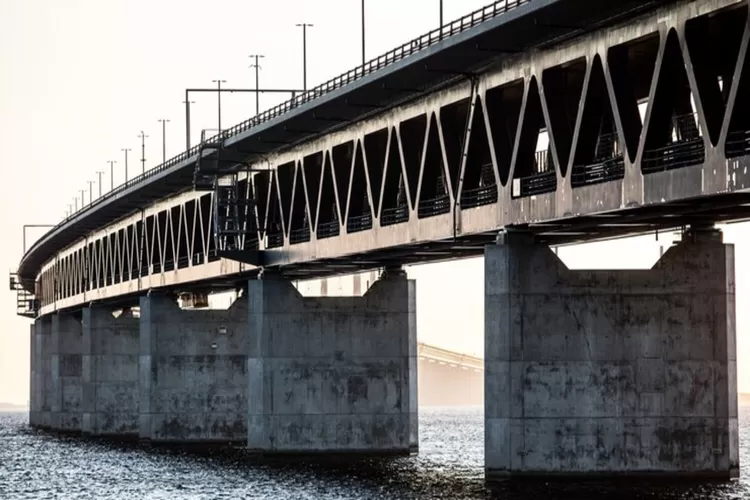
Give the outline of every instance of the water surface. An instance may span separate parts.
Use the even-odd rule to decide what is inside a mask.
[[[644,482],[629,480],[613,482],[553,482],[545,481],[513,483],[492,489],[486,487],[483,478],[483,408],[420,408],[420,454],[414,457],[341,463],[312,460],[278,463],[257,461],[237,452],[223,452],[210,455],[162,450],[148,450],[132,445],[119,445],[75,438],[53,436],[30,429],[26,413],[0,413],[0,500],[31,499],[165,499],[173,500],[258,499],[519,499],[678,499],[683,500],[750,499],[750,407],[741,408],[740,428],[742,472],[738,481],[711,483],[682,481],[678,483]]]

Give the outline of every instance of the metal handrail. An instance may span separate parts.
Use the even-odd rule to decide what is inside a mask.
[[[203,136],[203,141],[161,164],[156,166],[121,184],[114,189],[70,215],[49,231],[55,230],[60,226],[81,213],[91,210],[129,188],[198,154],[203,145],[222,139],[226,139],[280,116],[297,107],[342,87],[436,44],[444,40],[532,1],[533,0],[500,0],[492,3],[410,41],[340,75],[230,128],[226,129],[207,139]],[[27,254],[34,248],[36,244],[25,253]]]

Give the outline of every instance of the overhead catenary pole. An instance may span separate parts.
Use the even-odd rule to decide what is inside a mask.
[[[258,115],[259,113],[259,96],[260,92],[259,81],[259,72],[261,68],[259,63],[259,59],[266,57],[261,54],[253,54],[248,57],[255,59],[254,60],[255,62],[248,67],[255,68],[255,106],[256,104],[255,114]]]
[[[222,131],[221,120],[221,84],[227,81],[218,79],[216,80],[212,80],[213,83],[217,83],[217,92],[218,114],[218,125],[219,135]]]
[[[146,162],[145,153],[145,139],[150,137],[143,132],[145,131],[141,131],[139,138],[141,138],[141,146],[142,151],[141,160],[140,160],[142,164],[142,174],[146,173],[145,172],[145,166]]]
[[[157,120],[162,124],[162,138],[163,160],[163,164],[166,163],[166,123],[170,123],[170,120],[166,119],[161,119]]]
[[[303,91],[307,92],[307,56],[306,33],[308,27],[313,27],[313,24],[303,23],[295,25],[298,27],[302,27],[303,39]]]
[[[128,152],[132,151],[132,150],[128,148],[124,148],[120,150],[124,152],[124,167],[125,181],[127,184],[128,178]]]

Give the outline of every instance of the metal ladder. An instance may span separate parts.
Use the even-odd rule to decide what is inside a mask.
[[[206,141],[206,130],[203,130],[193,177],[193,186],[196,191],[213,192],[213,234],[217,255],[233,258],[228,252],[241,252],[247,249],[249,240],[258,236],[252,221],[254,201],[249,192],[245,193],[240,193],[239,174],[229,168],[222,170],[220,166],[222,161],[222,153],[225,153],[221,139],[214,141]]]
[[[17,273],[11,272],[9,279],[10,291],[16,291],[17,305],[17,315],[23,316],[31,318],[36,318],[39,307],[39,304],[33,293],[30,292],[25,289],[20,281]]]

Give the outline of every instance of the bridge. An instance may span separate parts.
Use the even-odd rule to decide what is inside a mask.
[[[134,436],[155,442],[240,442],[261,453],[336,452],[415,452],[417,447],[415,283],[400,270],[406,264],[485,255],[485,373],[486,466],[488,478],[528,474],[650,473],[730,476],[738,474],[733,251],[712,224],[745,219],[748,215],[750,135],[747,2],[738,0],[666,1],[506,0],[488,6],[421,37],[200,143],[86,206],[49,231],[26,252],[10,285],[19,292],[19,313],[35,319],[32,338],[32,425],[60,430]],[[573,272],[566,269],[547,246],[684,227],[683,239],[650,271]],[[380,268],[383,274],[363,296],[303,298],[289,282],[349,273]],[[174,296],[232,289],[242,292],[227,311],[186,310],[175,303]]]

